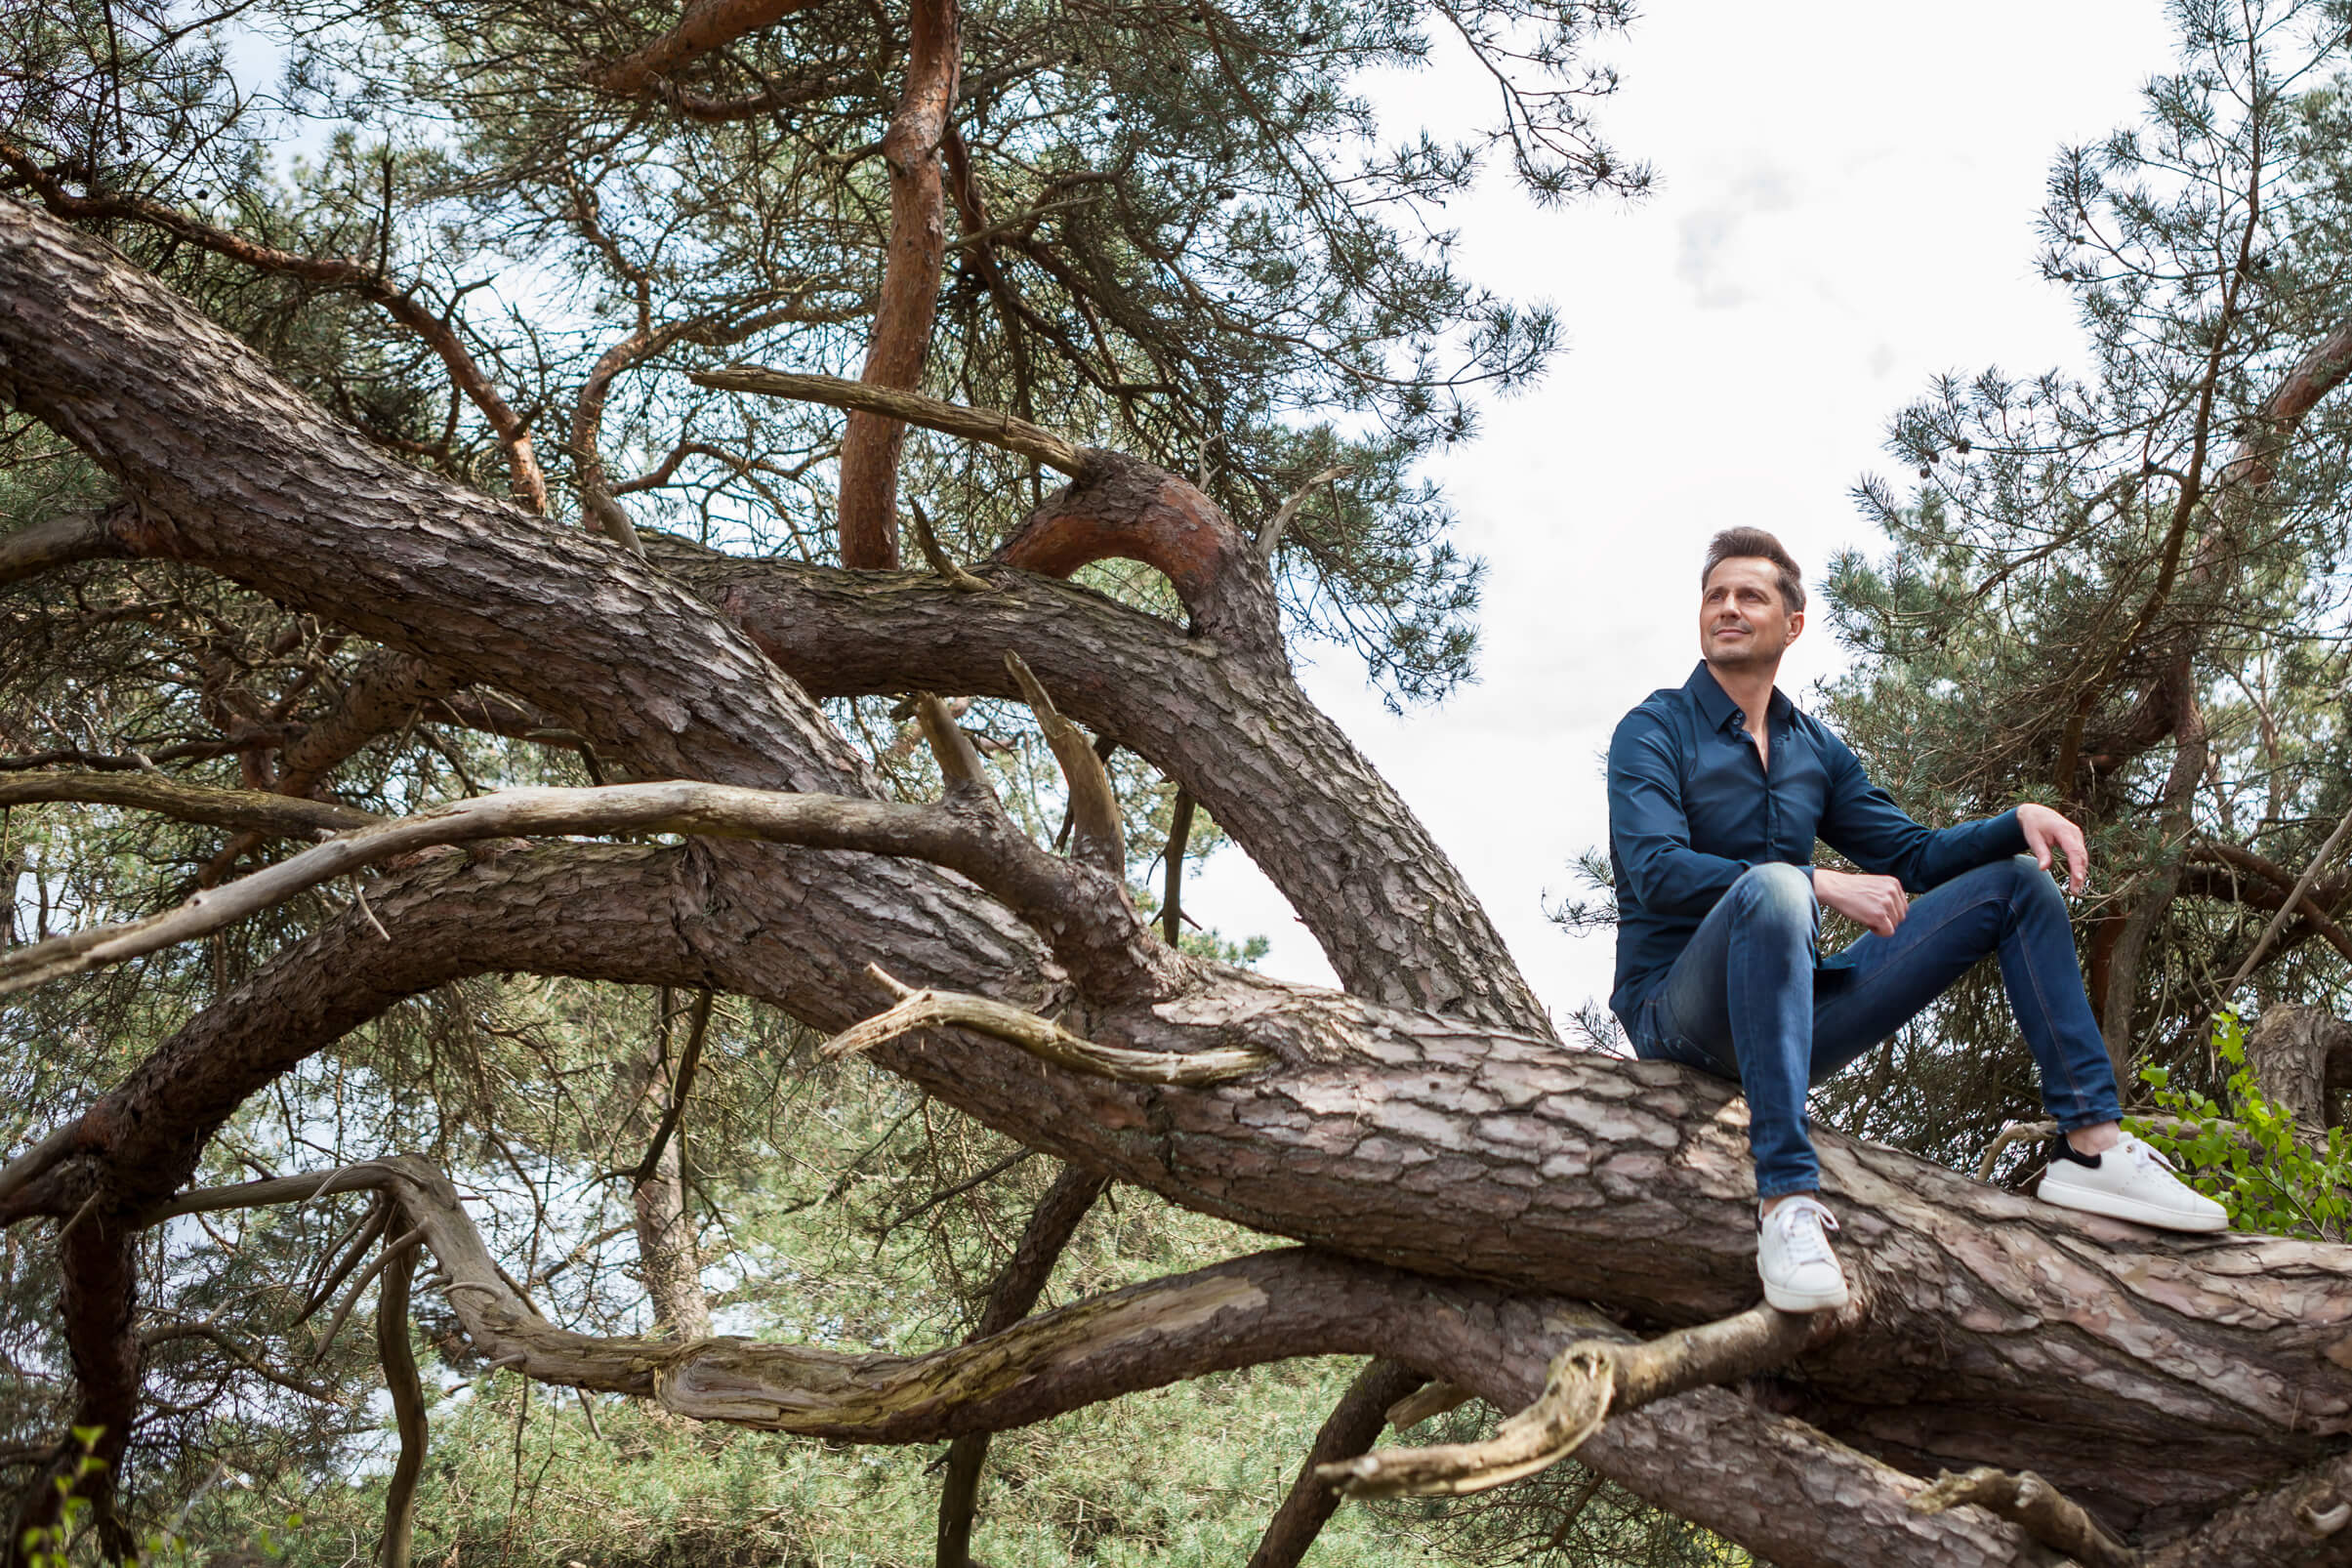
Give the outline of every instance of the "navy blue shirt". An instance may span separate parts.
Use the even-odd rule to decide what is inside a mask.
[[[1747,731],[1745,716],[1702,661],[1682,687],[1657,690],[1616,726],[1608,757],[1611,852],[1619,919],[1613,1011],[1627,1020],[1659,984],[1708,913],[1743,872],[1759,863],[1784,862],[1810,869],[1817,838],[1869,873],[1896,876],[1915,896],[1966,871],[2027,848],[2015,811],[1938,832],[1918,824],[1867,777],[1857,759],[1836,735],[1775,689],[1768,703],[1769,771]]]

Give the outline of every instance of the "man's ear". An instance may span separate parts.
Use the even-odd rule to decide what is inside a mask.
[[[1788,621],[1787,645],[1795,642],[1800,635],[1805,625],[1805,612],[1800,609],[1792,614]]]

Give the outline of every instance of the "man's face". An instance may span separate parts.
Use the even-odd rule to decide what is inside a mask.
[[[1724,668],[1775,668],[1783,652],[1802,631],[1803,612],[1789,613],[1779,591],[1775,564],[1765,558],[1735,557],[1721,561],[1709,576],[1703,590],[1700,628],[1703,657],[1712,665]]]

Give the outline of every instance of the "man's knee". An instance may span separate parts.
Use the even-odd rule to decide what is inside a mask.
[[[2058,896],[2058,886],[2052,874],[2042,867],[2032,853],[2017,853],[2005,861],[2014,891],[2032,895]]]
[[[1791,864],[1775,862],[1753,866],[1736,880],[1726,896],[1732,900],[1734,911],[1746,918],[1812,929],[1818,917],[1812,881],[1801,868]]]

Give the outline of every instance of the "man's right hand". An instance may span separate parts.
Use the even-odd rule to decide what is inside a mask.
[[[1851,918],[1877,935],[1890,935],[1908,913],[1908,897],[1898,878],[1842,872],[1816,867],[1812,878],[1816,898],[1821,905]]]

